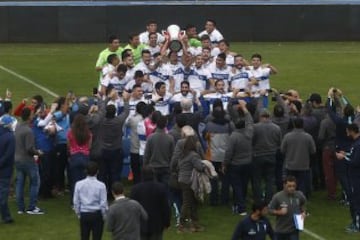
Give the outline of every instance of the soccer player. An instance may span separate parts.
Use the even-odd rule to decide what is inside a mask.
[[[145,44],[149,44],[150,36],[151,33],[156,33],[157,37],[157,44],[160,44],[164,42],[165,40],[164,36],[157,32],[157,22],[154,20],[149,20],[146,26],[146,31],[140,34],[139,37],[140,43]]]
[[[222,40],[223,39],[223,35],[216,29],[216,21],[212,19],[208,19],[206,22],[205,26],[205,30],[200,33],[199,34],[200,39],[204,34],[209,35],[211,42],[214,46],[217,46],[218,42]]]
[[[138,64],[140,61],[142,54],[142,52],[145,48],[146,50],[146,45],[142,44],[139,39],[139,34],[135,33],[130,33],[128,39],[128,44],[124,47],[124,51],[126,49],[131,49],[132,51],[135,64]]]

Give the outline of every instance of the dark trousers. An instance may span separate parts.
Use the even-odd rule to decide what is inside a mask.
[[[274,175],[276,158],[275,154],[271,154],[273,155],[268,155],[256,157],[253,158],[253,186],[254,201],[257,202],[263,200],[268,203],[271,199],[273,194],[273,188],[275,184],[275,177]],[[264,190],[262,186],[264,182],[265,188]]]
[[[130,160],[131,168],[133,175],[133,180],[134,184],[141,182],[141,176],[142,158],[138,153],[130,153]]]
[[[5,176],[4,178],[0,178],[0,210],[1,216],[3,221],[8,221],[12,219],[10,213],[10,211],[8,205],[8,198],[10,190],[10,183],[11,177],[6,178]]]
[[[323,170],[325,178],[325,183],[327,191],[328,197],[330,199],[336,199],[336,186],[337,180],[335,174],[334,164],[335,158],[335,154],[334,149],[332,149],[328,147],[324,147],[323,149],[322,158]]]
[[[117,149],[113,150],[103,149],[102,153],[102,159],[100,163],[99,172],[99,179],[105,183],[106,187],[107,187],[108,193],[111,192],[111,187],[113,183],[117,181],[121,181],[121,176],[123,165],[123,156],[122,149]]]
[[[335,172],[336,176],[339,181],[342,188],[343,196],[344,200],[347,201],[349,200],[350,191],[350,187],[348,173],[348,164],[346,161],[340,160],[335,160],[334,163],[335,168]]]
[[[227,174],[223,174],[221,170],[222,166],[222,162],[212,162],[213,165],[218,175],[218,178],[214,178],[210,179],[211,187],[210,200],[210,204],[213,205],[218,205],[219,203],[219,199],[218,201],[219,195],[219,180],[221,183],[221,194],[220,198],[221,200],[221,204],[227,204],[229,201],[230,184],[229,175]]]
[[[182,192],[183,203],[181,209],[181,215],[180,220],[181,224],[185,224],[186,219],[190,219],[194,222],[198,222],[198,221],[197,200],[196,200],[194,192],[191,188],[190,184],[188,184],[180,183],[180,185]]]
[[[39,172],[40,176],[40,186],[39,195],[42,197],[47,198],[52,196],[51,192],[54,186],[55,165],[55,152],[53,151],[49,151],[51,152],[47,152],[40,156]]]
[[[245,212],[246,210],[246,205],[245,205],[247,189],[252,173],[252,165],[250,164],[247,164],[243,165],[230,165],[227,170],[230,180],[231,185],[233,189],[235,197],[234,202],[234,206],[236,207],[236,211],[239,213]]]
[[[352,173],[350,170],[349,174],[349,178],[351,189],[349,200],[350,200],[350,211],[353,223],[359,230],[360,228],[360,173],[356,172]]]
[[[289,233],[275,233],[274,238],[274,240],[299,240],[299,233],[296,229],[296,231]]]
[[[92,235],[92,240],[101,240],[103,231],[103,226],[104,224],[103,217],[100,210],[96,212],[86,213],[81,213],[80,216],[80,224],[81,240],[89,240],[90,238],[90,232]]]
[[[170,175],[170,171],[168,167],[163,167],[159,168],[154,168],[154,176],[156,181],[162,183],[166,185],[164,186],[168,186],[169,184]]]
[[[56,173],[55,182],[55,187],[60,191],[65,189],[65,169],[68,173],[68,162],[67,149],[67,145],[65,144],[57,144],[55,148],[55,157],[56,155],[55,164],[55,169]],[[70,178],[69,174],[67,174],[68,178],[68,183],[70,183]]]
[[[277,190],[277,191],[281,191],[283,188],[283,181],[285,173],[284,164],[284,157],[280,150],[279,149],[276,153],[276,157],[275,172],[275,182]]]
[[[290,170],[286,169],[287,175],[291,175],[295,177],[297,182],[297,189],[302,192],[307,198],[309,194],[308,187],[308,186],[310,182],[310,175],[309,170]]]
[[[146,235],[142,233],[141,236],[141,240],[162,240],[163,238],[163,232],[159,233],[154,233]]]

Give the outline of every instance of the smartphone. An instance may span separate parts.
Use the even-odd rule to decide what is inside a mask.
[[[93,90],[93,95],[99,94],[98,93],[98,88],[94,87]]]

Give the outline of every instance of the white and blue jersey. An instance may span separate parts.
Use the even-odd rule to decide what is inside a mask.
[[[156,83],[160,81],[164,82],[166,85],[166,90],[169,91],[170,85],[170,79],[174,78],[173,77],[172,72],[169,66],[165,65],[162,65],[158,67],[157,68],[149,74],[151,82],[152,81],[154,87]]]
[[[149,65],[148,67],[143,61],[141,61],[132,69],[134,69],[134,73],[139,70],[140,71],[142,71],[144,75],[146,74],[150,74],[151,70],[149,69]]]
[[[174,81],[174,90],[175,92],[179,92],[181,87],[181,83],[184,79],[184,68],[183,64],[179,63],[175,64],[167,63],[169,64],[166,64],[170,69],[171,70]]]
[[[231,88],[240,89],[244,91],[244,90],[249,88],[249,84],[250,78],[254,77],[253,76],[252,73],[244,68],[240,69],[236,69],[235,73],[231,73],[230,80],[230,82]]]
[[[206,68],[202,67],[198,68],[194,67],[193,66],[189,72],[186,72],[186,78],[190,85],[190,88],[194,90],[198,93],[198,97],[200,93],[200,92],[204,91],[204,90],[209,88],[209,78],[211,78],[211,74],[210,73]]]
[[[180,91],[180,93],[178,93],[172,96],[172,97],[170,101],[172,105],[177,102],[181,102],[184,99],[191,99],[189,100],[193,101],[193,97],[194,97],[192,93],[189,92],[187,95],[183,95]],[[191,109],[191,112],[193,112],[193,106]]]
[[[116,76],[111,77],[110,74],[108,74],[102,79],[101,84],[103,86],[107,88],[110,84],[111,85],[118,91],[122,91],[125,89],[125,85],[131,80],[128,78],[126,78],[126,76],[122,79],[120,79]]]
[[[225,91],[228,91],[229,84],[230,78],[231,68],[227,66],[223,67],[225,68],[220,68],[216,67],[215,61],[213,64],[208,67],[208,71],[210,72],[211,78],[211,79],[218,80],[223,80],[225,84]]]
[[[258,80],[259,86],[258,84],[258,89],[261,90],[267,90],[271,88],[270,84],[270,80],[269,78],[271,73],[271,69],[266,67],[267,68],[259,67],[256,69],[252,66],[249,67],[253,75],[256,80]]]
[[[153,87],[151,83],[147,82],[142,82],[141,85],[141,87],[143,91],[143,93],[149,93],[151,94],[153,90]],[[126,91],[131,92],[133,88],[133,87],[136,83],[135,80],[132,80],[130,81],[126,84],[125,89]]]
[[[217,92],[215,93],[210,93],[203,96],[204,100],[206,100],[208,103],[209,110],[212,111],[213,107],[213,104],[216,99],[221,99],[224,108],[226,111],[228,103],[231,101],[233,93],[232,92],[226,93],[221,93]]]
[[[162,114],[162,115],[166,116],[170,114],[170,102],[172,95],[170,93],[166,93],[164,97],[161,97],[162,99],[162,101],[155,101],[160,97],[157,94],[153,94],[152,99],[155,104],[154,107],[156,111],[160,111]]]

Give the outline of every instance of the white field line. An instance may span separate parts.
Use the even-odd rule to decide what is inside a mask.
[[[51,96],[56,97],[60,96],[59,95],[53,92],[47,88],[33,81],[28,78],[13,71],[1,65],[0,64],[0,69],[22,80],[36,87],[45,92]]]
[[[326,239],[313,232],[308,230],[309,229],[304,229],[303,232],[308,235],[312,237],[317,240],[326,240]]]

